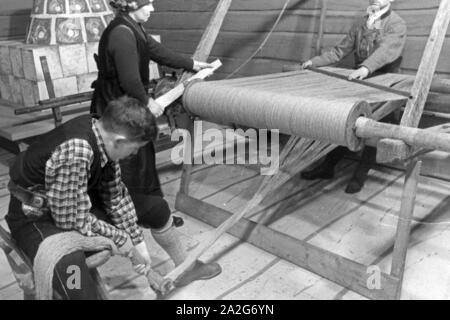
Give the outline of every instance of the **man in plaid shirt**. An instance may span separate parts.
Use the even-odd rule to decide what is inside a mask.
[[[133,203],[125,186],[121,180],[121,173],[118,161],[136,153],[138,149],[156,137],[157,129],[154,117],[148,109],[134,98],[123,97],[111,102],[100,120],[87,115],[76,118],[49,132],[16,159],[10,170],[11,183],[26,190],[40,186],[46,197],[46,205],[41,208],[26,207],[12,192],[8,213],[6,217],[12,236],[26,255],[33,260],[41,243],[46,237],[69,230],[75,230],[86,236],[103,236],[112,239],[121,252],[128,253],[130,249],[144,262],[134,268],[143,274],[150,266],[151,262],[141,229],[137,224],[138,219],[145,221],[146,217],[138,217]],[[86,265],[84,252],[80,251],[68,255],[59,261],[55,269],[53,287],[63,299],[98,299],[95,285]],[[74,265],[80,266],[81,284],[79,289],[67,288],[68,267]]]

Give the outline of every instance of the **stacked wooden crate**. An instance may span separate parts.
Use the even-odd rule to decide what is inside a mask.
[[[97,73],[97,68],[92,55],[97,51],[98,43],[91,43],[64,45],[47,45],[49,46],[26,44],[21,41],[2,41],[0,44],[0,90],[1,98],[19,106],[31,106],[36,104],[40,100],[48,99],[47,89],[45,83],[40,61],[40,56],[45,56],[48,62],[50,74],[53,82],[56,97],[60,97],[73,94],[84,92],[91,90],[90,85],[96,79]]]
[[[0,42],[0,98],[20,107],[37,105],[38,101],[48,99],[47,89],[45,83],[40,61],[40,56],[45,56],[47,59],[56,97],[60,97],[90,91],[92,82],[97,78],[97,67],[93,57],[98,49],[98,42],[92,42],[80,44],[60,45],[40,45],[26,44],[21,41],[8,40]],[[150,65],[150,78],[158,78],[159,74],[157,66],[153,61]],[[153,36],[159,42],[160,36]]]

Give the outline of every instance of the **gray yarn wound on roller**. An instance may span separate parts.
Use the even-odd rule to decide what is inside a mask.
[[[183,98],[185,108],[192,114],[211,121],[221,123],[234,123],[256,128],[279,129],[281,133],[313,139],[346,146],[353,150],[358,150],[362,145],[360,140],[354,133],[354,125],[357,118],[361,116],[371,117],[371,110],[369,104],[384,101],[404,99],[400,96],[350,82],[329,77],[306,70],[227,80],[215,81],[201,81],[192,83],[186,88]]]
[[[117,249],[113,241],[107,238],[99,236],[93,237],[86,237],[75,231],[70,231],[66,232],[60,233],[48,237],[41,243],[35,258],[33,268],[35,281],[36,297],[37,300],[50,300],[53,296],[53,289],[52,285],[54,270],[55,266],[62,257],[79,250],[88,251],[98,251],[107,249],[115,252]]]

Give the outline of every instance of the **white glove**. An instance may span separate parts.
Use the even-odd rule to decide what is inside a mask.
[[[194,60],[194,63],[193,70],[197,72],[203,69],[208,68],[213,68],[213,66],[209,63],[198,61]]]

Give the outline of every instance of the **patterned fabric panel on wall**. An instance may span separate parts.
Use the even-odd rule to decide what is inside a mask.
[[[31,44],[49,45],[56,44],[70,44],[90,42],[97,42],[106,26],[113,19],[113,13],[108,5],[108,0],[34,0],[31,15],[31,23],[26,38],[26,43]]]

